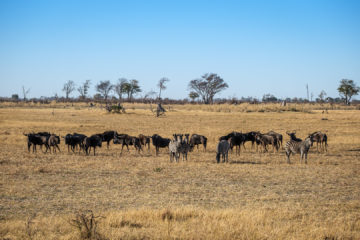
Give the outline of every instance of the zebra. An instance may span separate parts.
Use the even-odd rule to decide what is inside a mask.
[[[287,158],[287,163],[290,163],[290,157],[291,153],[296,154],[296,153],[300,153],[300,164],[305,156],[305,164],[307,164],[307,155],[310,148],[313,144],[313,138],[311,135],[302,141],[298,141],[292,140],[288,141],[285,146],[285,151]]]
[[[186,161],[187,160],[187,156],[189,151],[190,151],[191,147],[189,141],[189,134],[185,134],[185,140],[182,139],[183,135],[181,133],[180,138],[180,146],[179,151],[182,155],[183,162],[185,158]]]
[[[220,163],[220,155],[222,156],[223,162],[228,162],[228,152],[230,148],[230,146],[229,142],[225,140],[221,140],[217,145],[216,150],[216,159],[217,163]]]
[[[169,142],[169,146],[170,162],[172,162],[175,157],[175,161],[178,162],[180,156],[180,152],[179,152],[181,145],[181,143],[178,138],[178,134],[173,134],[174,138],[174,139]]]

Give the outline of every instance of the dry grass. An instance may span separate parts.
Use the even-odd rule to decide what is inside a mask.
[[[97,234],[104,239],[301,239],[360,239],[360,112],[356,110],[329,110],[327,115],[315,107],[305,111],[274,111],[264,112],[239,110],[241,106],[202,106],[191,105],[173,106],[165,117],[155,118],[146,105],[137,104],[126,106],[128,114],[108,114],[99,108],[89,109],[84,105],[46,108],[42,106],[15,108],[5,104],[0,110],[0,239],[81,239],[81,234],[71,223],[79,212],[92,209],[95,215],[104,217],[97,220]],[[138,154],[133,149],[120,155],[120,147],[112,145],[108,151],[104,146],[95,157],[69,153],[61,142],[61,154],[28,154],[26,147],[26,139],[21,133],[32,131],[49,131],[64,135],[69,132],[81,132],[89,135],[111,129],[134,135],[141,133],[149,135],[156,133],[168,137],[174,132],[205,134],[209,139],[208,152],[196,151],[190,154],[189,162],[170,163],[166,151],[155,157],[154,149]],[[329,137],[329,153],[318,154],[313,148],[309,156],[309,163],[300,165],[298,155],[292,158],[293,164],[287,165],[283,152],[260,154],[250,149],[250,144],[240,156],[230,155],[230,164],[216,164],[214,148],[218,137],[233,130],[244,131],[256,130],[263,131],[274,130],[282,133],[295,128],[302,139],[307,133],[317,130],[326,130]],[[219,108],[235,108],[228,112]]]

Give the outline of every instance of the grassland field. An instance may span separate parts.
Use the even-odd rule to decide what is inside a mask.
[[[0,103],[0,239],[85,239],[84,234],[74,224],[77,214],[91,209],[96,217],[96,234],[90,235],[95,239],[360,239],[360,111],[355,107],[340,107],[301,105],[290,105],[283,107],[276,105],[186,105],[164,106],[170,111],[156,119],[148,104],[125,104],[127,114],[112,114],[99,107],[90,108],[85,104],[71,104],[55,103],[51,105]],[[113,130],[131,135],[145,134],[150,135],[156,133],[169,138],[175,133],[198,133],[208,137],[208,150],[190,152],[188,162],[170,163],[167,149],[162,149],[156,158],[154,146],[138,154],[131,146],[129,153],[125,151],[120,155],[121,146],[111,144],[108,150],[105,145],[97,151],[96,156],[68,152],[63,141],[60,154],[28,153],[24,132],[48,131],[61,135],[76,132],[88,135]],[[328,152],[317,153],[316,147],[311,148],[308,158],[308,164],[299,164],[299,155],[291,157],[291,164],[287,164],[283,148],[278,152],[258,153],[248,143],[240,155],[229,154],[229,164],[215,164],[215,148],[218,137],[235,130],[245,132],[256,130],[263,132],[274,130],[284,135],[285,142],[290,138],[284,133],[288,130],[297,130],[297,137],[304,138],[311,132],[321,130],[328,134]]]

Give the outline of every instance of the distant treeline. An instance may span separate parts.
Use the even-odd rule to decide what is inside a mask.
[[[36,103],[49,104],[53,101],[59,102],[82,103],[80,102],[89,103],[91,102],[96,103],[110,104],[127,103],[156,103],[160,102],[163,104],[204,104],[204,102],[200,100],[196,101],[191,100],[187,98],[183,99],[175,99],[165,98],[160,100],[157,98],[132,98],[131,100],[127,99],[119,99],[114,96],[106,100],[102,98],[76,98],[54,97],[44,97],[27,99],[25,100],[13,95],[12,97],[0,97],[0,102],[19,102]],[[327,97],[326,99],[322,100],[318,98],[313,101],[310,101],[304,98],[293,98],[279,99],[271,95],[267,94],[261,99],[251,97],[233,98],[216,98],[213,100],[213,104],[233,104],[235,105],[243,103],[255,104],[266,103],[281,103],[283,104],[290,103],[344,103],[343,99],[339,98],[335,98]],[[360,104],[360,100],[353,100],[352,103],[355,104]]]

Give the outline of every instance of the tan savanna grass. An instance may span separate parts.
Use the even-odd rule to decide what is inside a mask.
[[[245,106],[220,105],[212,106],[188,105],[172,105],[165,116],[156,119],[146,104],[126,104],[127,114],[109,114],[100,108],[89,108],[84,104],[58,104],[48,108],[41,105],[16,107],[4,104],[0,110],[0,219],[0,239],[80,239],[80,232],[70,223],[79,211],[92,210],[98,218],[97,231],[101,237],[109,239],[332,239],[360,239],[360,136],[360,112],[354,109],[328,110],[328,114],[322,113],[322,106],[316,106],[300,112],[277,110],[275,105],[268,111],[243,110]],[[155,157],[154,149],[137,154],[133,148],[120,154],[121,147],[111,144],[109,151],[104,144],[96,156],[68,153],[62,141],[61,154],[28,153],[26,147],[26,137],[21,133],[33,131],[51,131],[63,136],[67,133],[77,132],[92,135],[107,130],[112,130],[133,135],[143,134],[150,135],[157,133],[168,138],[174,133],[200,133],[209,138],[208,150],[205,154],[201,149],[190,154],[188,162],[170,163],[167,151],[162,148],[160,156]],[[218,137],[234,130],[246,132],[253,130],[265,131],[273,130],[282,133],[287,141],[286,130],[297,130],[298,137],[304,138],[308,133],[318,130],[327,131],[329,138],[329,152],[317,154],[315,146],[310,151],[308,165],[300,164],[298,155],[291,157],[292,164],[287,165],[283,149],[278,153],[256,153],[249,142],[239,156],[230,154],[230,164],[215,164],[215,147]]]

